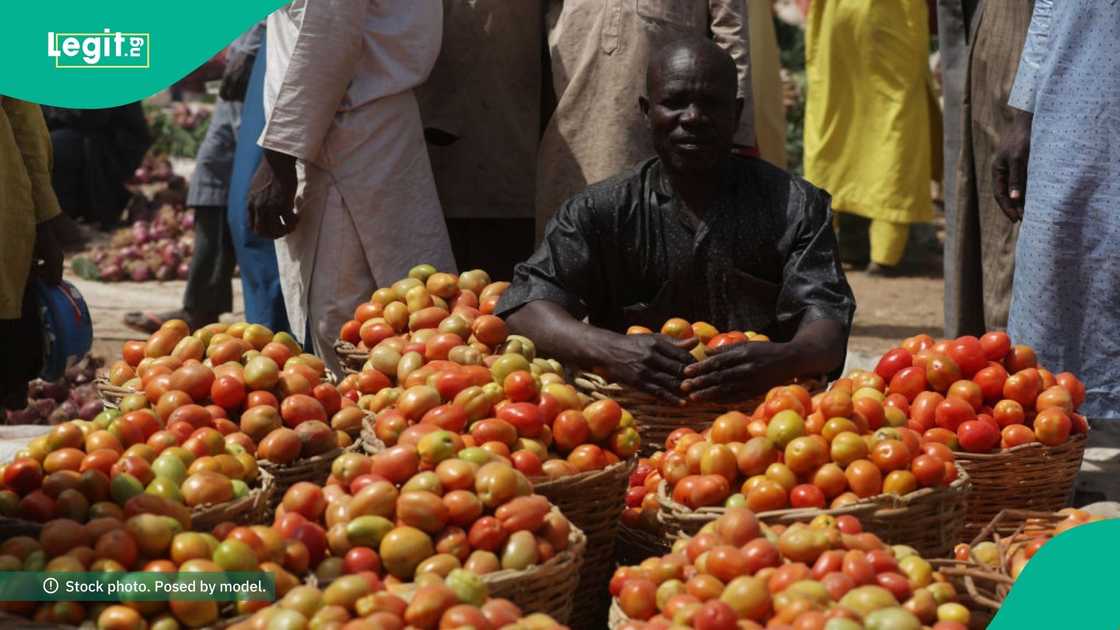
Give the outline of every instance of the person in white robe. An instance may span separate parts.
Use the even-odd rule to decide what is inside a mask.
[[[442,35],[441,0],[296,0],[269,16],[265,89],[266,123],[258,144],[266,151],[251,192],[250,221],[255,232],[277,240],[277,257],[291,329],[335,371],[339,366],[332,348],[340,328],[360,302],[367,301],[374,290],[402,278],[416,264],[429,263],[446,272],[456,271],[426,148],[414,89],[425,81],[437,58]]]

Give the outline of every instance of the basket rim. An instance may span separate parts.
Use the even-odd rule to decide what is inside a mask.
[[[276,480],[272,474],[258,465],[258,472],[260,476],[260,486],[251,489],[247,495],[227,502],[204,504],[192,507],[190,512],[193,528],[193,521],[196,517],[203,516],[221,511],[230,511],[235,509],[242,511],[242,506],[249,505],[249,511],[260,505],[261,501],[266,501],[275,492]]]
[[[600,470],[592,470],[553,479],[546,477],[530,477],[529,480],[533,487],[536,494],[541,494],[540,489],[551,490],[559,489],[569,485],[575,485],[605,477],[612,477],[618,474],[621,469],[625,468],[631,472],[637,466],[638,457],[636,453],[627,459],[623,459]]]
[[[639,400],[628,401],[629,404],[645,404],[661,406],[677,410],[702,410],[715,412],[740,410],[746,405],[756,404],[765,398],[765,392],[739,401],[719,403],[711,402],[687,402],[683,405],[674,405],[640,389],[624,383],[610,381],[592,371],[578,371],[572,380],[571,384],[588,390],[592,392],[617,399],[621,396]],[[820,388],[828,382],[819,376],[799,377],[789,384],[798,384],[811,391]]]
[[[942,486],[921,488],[905,495],[882,493],[839,508],[790,508],[756,513],[756,517],[762,521],[769,519],[809,519],[821,515],[861,514],[870,511],[874,514],[907,508],[911,503],[922,500],[929,496],[955,494],[968,492],[971,488],[972,482],[966,470],[957,463],[958,477],[948,485]],[[710,506],[692,510],[672,499],[667,491],[668,481],[663,479],[659,482],[656,493],[656,498],[659,505],[658,521],[664,522],[666,513],[673,518],[705,517],[710,516],[715,518],[726,513],[727,508]]]
[[[1050,446],[1037,442],[1033,442],[1019,445],[1006,449],[1001,449],[993,453],[974,453],[963,451],[953,451],[955,459],[971,462],[985,462],[996,461],[1031,450],[1040,450],[1044,453],[1050,453],[1077,449],[1087,442],[1088,433],[1079,433],[1070,436],[1068,440],[1059,445]]]

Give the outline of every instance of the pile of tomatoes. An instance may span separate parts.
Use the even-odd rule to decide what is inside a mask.
[[[248,619],[230,626],[230,630],[256,630],[335,627],[348,628],[368,627],[383,630],[454,628],[472,628],[476,630],[552,630],[561,627],[555,620],[541,613],[526,615],[509,600],[487,597],[485,586],[476,576],[458,569],[442,580],[433,580],[417,589],[411,598],[407,599],[391,592],[378,583],[355,576],[341,578],[322,590],[311,586],[300,586],[290,591],[275,604],[257,612]]]
[[[225,503],[246,496],[259,481],[257,462],[243,434],[233,433],[223,436],[208,416],[196,425],[178,418],[172,430],[164,429],[160,418],[151,409],[141,409],[124,414],[117,410],[105,410],[92,421],[76,420],[57,425],[47,434],[35,439],[11,462],[0,467],[0,514],[41,522],[60,516],[80,522],[106,516],[122,518],[137,498],[162,502],[189,515],[188,508]]]
[[[939,630],[964,630],[969,622],[969,610],[957,603],[954,587],[913,549],[903,546],[888,547],[876,535],[863,532],[857,519],[850,516],[834,517],[823,515],[808,523],[770,527],[762,526],[750,510],[735,507],[705,527],[696,537],[676,541],[671,554],[647,559],[639,565],[619,568],[611,579],[610,592],[630,621],[621,627],[631,630],[682,627],[700,630],[730,630],[770,627],[917,630],[928,624]]]
[[[338,386],[343,395],[356,400],[359,408],[376,414],[372,429],[377,438],[386,445],[416,445],[424,451],[436,441],[422,442],[426,435],[440,430],[452,432],[459,448],[478,446],[510,459],[516,468],[528,476],[556,478],[605,468],[636,453],[641,442],[632,417],[611,400],[593,402],[565,382],[561,364],[537,356],[532,340],[509,334],[503,321],[478,309],[474,289],[495,303],[505,283],[484,284],[488,278],[483,271],[466,272],[457,278],[425,268],[413,270],[413,275],[375,293],[373,301],[359,306],[354,319],[366,333],[360,342],[369,348],[369,357],[360,373],[347,376]]]
[[[1034,351],[1029,346],[1013,345],[1006,332],[990,332],[978,338],[967,336],[952,340],[936,341],[926,334],[905,339],[900,346],[885,353],[873,371],[886,385],[886,404],[896,407],[908,416],[907,426],[929,439],[947,444],[954,450],[983,453],[1035,442],[1048,446],[1057,446],[1069,440],[1070,436],[1088,432],[1088,423],[1077,411],[1085,397],[1085,386],[1075,375],[1066,372],[1055,375],[1039,365]]]
[[[287,489],[273,525],[287,539],[302,541],[310,553],[310,563],[323,583],[343,575],[371,571],[391,583],[408,582],[430,572],[445,577],[453,570],[463,568],[480,575],[503,569],[523,569],[544,562],[568,548],[572,525],[542,496],[534,494],[527,478],[504,461],[447,458],[423,471],[417,452],[398,445],[372,457],[349,452],[337,457],[325,487],[302,481]]]
[[[958,476],[952,452],[946,445],[926,439],[905,426],[906,418],[900,411],[884,405],[885,396],[873,374],[858,372],[837,381],[829,391],[812,396],[799,384],[773,388],[751,416],[735,411],[720,416],[702,434],[688,428],[677,429],[666,440],[666,449],[641,462],[631,477],[624,522],[636,524],[642,511],[658,510],[657,487],[664,480],[673,500],[691,509],[710,506],[747,507],[757,512],[794,508],[837,508],[883,493],[905,495],[920,488],[947,485]]]
[[[692,355],[698,360],[703,360],[707,355],[707,351],[729,345],[750,342],[765,342],[770,341],[768,336],[751,331],[744,332],[740,331],[721,332],[709,323],[703,321],[691,323],[681,318],[670,318],[662,326],[658,333],[679,340],[698,339],[698,344],[692,349]],[[630,326],[626,334],[651,334],[655,331],[643,326]]]
[[[283,595],[300,583],[300,577],[307,572],[307,551],[299,541],[285,540],[276,529],[264,526],[236,526],[231,523],[223,524],[210,533],[189,531],[190,521],[147,511],[153,505],[145,505],[142,511],[132,514],[131,505],[123,516],[101,516],[83,524],[64,518],[52,520],[44,525],[38,538],[23,536],[12,537],[0,544],[0,571],[90,572],[97,573],[135,571],[173,573],[267,572],[273,574],[278,595]],[[218,601],[135,601],[124,606],[90,602],[4,602],[1,609],[46,623],[79,626],[85,619],[96,621],[99,628],[122,628],[164,630],[211,625],[222,616]],[[247,614],[266,606],[267,602],[241,601],[235,604],[237,614]]]

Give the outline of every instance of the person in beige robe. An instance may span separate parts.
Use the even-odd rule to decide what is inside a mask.
[[[748,0],[750,36],[750,75],[755,111],[754,121],[759,157],[783,169],[787,169],[786,135],[787,123],[783,97],[783,86],[781,78],[780,52],[774,22],[772,0]]]
[[[738,96],[745,101],[735,142],[742,148],[755,147],[754,116],[750,71],[750,50],[747,6],[745,0],[568,0],[552,2],[546,18],[553,88],[557,104],[543,135],[538,157],[536,201],[537,237],[539,241],[549,218],[568,197],[647,158],[655,153],[637,101],[645,92],[645,71],[652,53],[674,40],[690,37],[709,37],[730,54],[738,68]]]
[[[258,143],[266,150],[258,180],[273,185],[279,174],[284,198],[289,198],[297,159],[300,175],[294,213],[261,214],[269,205],[251,201],[254,229],[266,236],[283,236],[275,245],[291,329],[321,356],[332,369],[339,366],[332,348],[341,326],[374,290],[404,277],[413,265],[429,263],[449,273],[456,270],[430,166],[414,89],[426,79],[438,54],[442,32],[440,0],[296,0],[270,15],[267,29],[266,124]],[[254,184],[254,195],[259,195],[263,185]]]
[[[544,0],[443,0],[444,20],[442,48],[430,78],[416,90],[435,179],[457,262],[462,269],[484,268],[494,280],[512,280],[513,267],[532,253],[534,234],[533,201],[537,151],[542,125],[541,106]]]

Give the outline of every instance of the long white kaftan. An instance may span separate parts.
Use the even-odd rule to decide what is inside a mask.
[[[295,203],[300,222],[294,232],[277,242],[277,255],[290,325],[300,338],[309,328],[315,350],[333,367],[338,368],[331,348],[341,326],[378,286],[395,282],[416,264],[431,263],[441,270],[454,271],[455,267],[423,137],[421,121],[413,89],[426,79],[437,57],[442,35],[441,0],[296,0],[269,16],[265,97],[266,123],[259,145],[300,158],[301,191]]]

